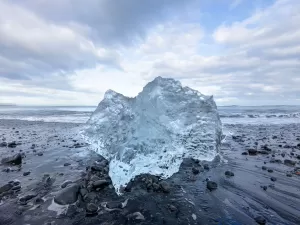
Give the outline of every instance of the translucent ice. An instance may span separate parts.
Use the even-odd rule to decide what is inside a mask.
[[[117,193],[120,193],[120,187],[125,186],[131,179],[140,174],[148,173],[166,178],[177,172],[184,158],[191,158],[210,161],[218,154],[222,130],[217,108],[212,96],[207,96],[203,95],[197,91],[187,87],[182,87],[180,82],[170,79],[157,77],[143,88],[143,91],[134,98],[129,98],[110,90],[106,92],[104,98],[100,103],[88,122],[88,126],[84,133],[87,140],[94,148],[96,152],[100,154],[110,161],[109,168],[109,174]]]

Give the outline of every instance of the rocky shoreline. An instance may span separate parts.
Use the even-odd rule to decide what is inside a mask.
[[[203,224],[300,224],[300,163],[300,128],[298,124],[272,125],[227,125],[226,129],[230,129],[234,133],[224,140],[220,154],[213,162],[202,162],[190,159],[184,160],[178,173],[166,180],[162,180],[158,177],[145,174],[137,177],[122,189],[122,195],[118,196],[115,192],[109,176],[108,161],[91,151],[79,134],[83,124],[74,124],[31,122],[12,120],[1,120],[0,127],[0,151],[1,155],[0,176],[0,224],[29,224],[33,225],[44,224],[50,225],[59,224]]]

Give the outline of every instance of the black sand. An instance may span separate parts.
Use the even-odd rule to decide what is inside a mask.
[[[226,128],[234,132],[234,136],[228,136],[223,142],[219,158],[212,162],[197,162],[188,159],[184,161],[179,172],[164,182],[155,177],[146,175],[138,177],[124,189],[124,193],[121,197],[116,195],[108,175],[108,168],[104,159],[90,151],[78,133],[83,125],[76,124],[52,123],[0,120],[0,159],[20,153],[22,156],[22,163],[17,166],[5,163],[0,166],[0,200],[0,224],[29,224],[33,225],[50,224],[156,224],[300,224],[300,128],[299,124],[283,125],[228,125]],[[60,206],[53,201],[54,196],[59,196],[60,190],[68,190],[57,201],[76,198],[73,204]],[[69,184],[63,189],[62,185],[66,181],[73,181]],[[5,146],[10,143],[10,147]]]

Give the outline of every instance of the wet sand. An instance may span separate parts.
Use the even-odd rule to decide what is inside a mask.
[[[122,196],[117,196],[109,179],[107,162],[91,151],[79,134],[83,124],[30,122],[13,120],[0,120],[0,147],[3,142],[10,143],[15,141],[17,146],[11,147],[4,146],[0,148],[1,159],[18,153],[22,154],[22,164],[18,166],[6,164],[0,165],[0,188],[12,181],[9,190],[0,192],[0,224],[103,224],[239,224],[300,224],[300,124],[266,125],[225,125],[224,128],[231,131],[234,135],[226,137],[222,144],[219,157],[213,162],[198,162],[187,158],[181,166],[180,171],[164,182],[156,177],[145,175],[138,177],[128,185]],[[59,205],[52,199],[66,189],[69,195],[73,191],[70,187],[75,184],[79,186],[75,188],[76,201],[69,205]],[[218,183],[217,189],[211,191],[207,187],[208,180]],[[73,181],[63,189],[61,185],[66,181]],[[234,176],[225,176],[226,171],[233,172]],[[100,186],[95,185],[99,181],[106,181]],[[24,177],[24,172],[31,172]]]

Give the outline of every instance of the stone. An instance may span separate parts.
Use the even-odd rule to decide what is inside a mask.
[[[1,144],[0,142],[0,147],[7,147],[8,143],[7,145],[7,142],[2,142]]]
[[[5,192],[10,190],[13,186],[11,183],[7,183],[9,184],[6,184],[1,187],[0,188],[0,194],[4,193]]]
[[[284,163],[285,165],[290,166],[292,167],[296,165],[296,162],[292,160],[286,159],[285,158]]]
[[[255,149],[248,149],[249,156],[250,155],[252,156],[257,155],[257,150]]]
[[[234,173],[230,171],[226,171],[225,174],[226,176],[230,177],[234,176]]]
[[[204,164],[203,167],[205,170],[209,170],[210,169],[208,164]]]
[[[277,178],[273,177],[269,178],[272,179],[270,180],[274,182],[277,181]]]
[[[292,173],[287,173],[286,176],[288,177],[292,177]]]
[[[248,152],[243,152],[242,155],[248,155]]]
[[[207,181],[207,189],[211,191],[214,190],[216,190],[218,187],[217,183],[212,181]]]
[[[266,191],[268,187],[266,186],[262,186],[263,190]]]
[[[54,199],[54,201],[58,204],[63,205],[72,204],[76,202],[78,197],[79,191],[80,186],[77,184],[73,184],[63,189],[57,193]]]
[[[266,170],[270,173],[273,173],[273,170],[271,169]]]
[[[261,216],[257,216],[256,218],[255,216],[255,220],[257,224],[261,225],[265,225],[266,223],[266,219],[265,218]]]
[[[18,144],[14,141],[9,143],[8,142],[7,147],[11,148],[15,148],[17,145]]]
[[[40,152],[36,154],[39,156],[43,156],[43,154],[44,153]]]
[[[266,166],[262,166],[262,170],[267,170],[267,167]]]
[[[72,164],[68,163],[64,163],[65,168],[66,166],[70,166]]]
[[[163,192],[168,193],[170,192],[170,186],[166,181],[162,181],[161,183],[160,181],[160,186]]]
[[[1,163],[5,164],[20,165],[22,162],[22,155],[19,153],[15,155],[10,157],[3,158],[1,161]]]
[[[93,214],[97,213],[98,209],[98,207],[93,203],[88,203],[86,207],[86,213],[89,214]]]
[[[94,181],[92,185],[94,189],[95,188],[96,190],[96,188],[100,188],[101,189],[109,185],[109,182],[106,180],[97,180],[99,181]]]
[[[28,171],[26,172],[25,173],[24,171],[23,176],[27,176],[32,172]]]
[[[200,172],[201,171],[197,168],[193,167],[192,170],[193,174],[199,174]]]
[[[37,196],[38,195],[34,193],[32,194],[28,194],[19,198],[19,200],[21,203],[25,203],[33,198]]]

